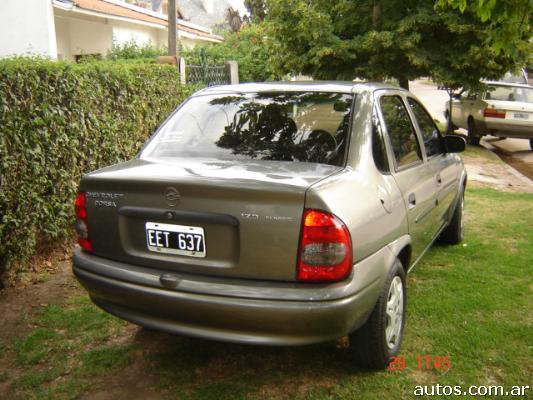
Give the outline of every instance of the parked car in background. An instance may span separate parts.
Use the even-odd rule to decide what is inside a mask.
[[[529,139],[530,146],[533,150],[533,87],[528,85],[497,82],[486,82],[486,89],[481,92],[465,92],[453,100],[451,118],[454,125],[468,130],[468,143],[475,145],[479,144],[481,137],[488,134],[503,138],[518,138]],[[448,109],[446,115],[450,115]]]
[[[302,345],[327,341],[350,335],[353,355],[360,365],[381,369],[398,353],[403,333],[406,304],[406,276],[436,239],[455,244],[463,239],[463,208],[466,173],[458,154],[466,144],[462,136],[442,136],[429,113],[416,98],[403,89],[374,84],[332,83],[271,83],[212,87],[196,93],[177,109],[149,141],[136,159],[84,175],[75,204],[80,247],[73,254],[73,272],[98,306],[112,314],[145,327],[200,338],[263,345]]]

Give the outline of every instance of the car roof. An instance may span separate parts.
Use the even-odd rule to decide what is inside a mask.
[[[380,89],[406,91],[401,88],[381,83],[369,82],[362,83],[347,81],[289,81],[287,82],[244,83],[243,84],[214,86],[206,88],[195,93],[195,95],[215,94],[224,93],[246,93],[269,92],[307,91],[312,92],[352,93],[367,91],[371,92]]]
[[[532,90],[533,86],[525,84],[516,83],[512,83],[497,81],[483,81],[481,82],[487,85],[494,86],[514,87],[527,88]]]

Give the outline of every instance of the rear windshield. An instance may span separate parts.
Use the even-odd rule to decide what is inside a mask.
[[[339,166],[343,164],[346,145],[348,138],[350,116],[353,94],[310,92],[277,92],[273,93],[206,95],[191,98],[166,122],[140,155],[144,159],[186,157],[214,158],[228,160],[250,159],[263,160],[311,162]]]
[[[505,101],[522,102],[533,103],[533,88],[527,88],[515,86],[489,86],[487,91],[485,95],[485,99],[490,100],[498,100]]]

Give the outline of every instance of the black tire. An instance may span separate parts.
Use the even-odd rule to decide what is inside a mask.
[[[372,369],[385,369],[390,363],[390,358],[397,355],[399,351],[402,339],[405,319],[406,301],[405,271],[400,260],[397,258],[394,264],[390,271],[380,296],[367,322],[360,328],[350,335],[350,347],[356,364],[361,367]],[[401,318],[400,322],[394,320],[399,326],[399,330],[393,341],[389,345],[389,340],[387,340],[387,328],[393,322],[387,313],[387,304],[391,295],[391,290],[397,291],[398,282],[401,282],[401,311],[399,311]],[[395,289],[392,288],[394,281]]]
[[[533,138],[530,138],[529,141],[530,149],[533,150]]]
[[[481,136],[477,130],[474,120],[470,117],[467,122],[468,126],[468,143],[475,146],[478,146],[481,138]]]
[[[457,203],[451,220],[449,224],[441,233],[439,239],[440,242],[453,245],[458,244],[462,242],[464,237],[464,192],[461,192]]]

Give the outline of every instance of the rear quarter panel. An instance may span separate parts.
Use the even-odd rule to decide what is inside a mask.
[[[360,274],[363,279],[359,282],[363,286],[377,279],[383,280],[386,275],[386,269],[390,267],[390,259],[383,258],[380,268],[373,271],[359,271],[356,264],[408,234],[405,204],[392,175],[382,173],[376,168],[372,155],[372,96],[367,93],[359,94],[355,109],[347,166],[344,170],[313,185],[306,193],[305,207],[329,211],[337,216],[347,225],[352,239],[353,257],[355,267],[354,274]]]

